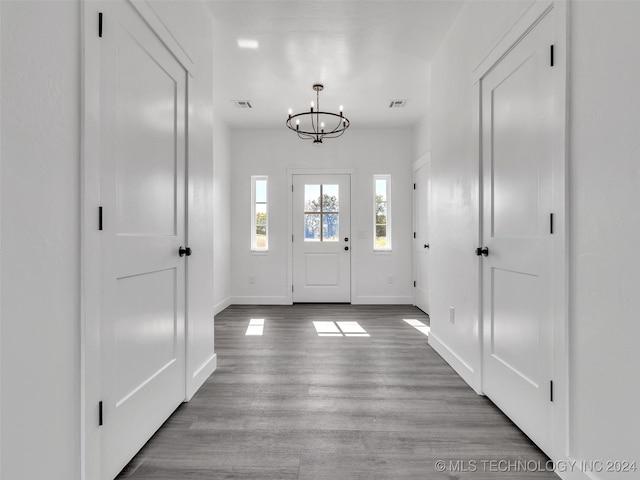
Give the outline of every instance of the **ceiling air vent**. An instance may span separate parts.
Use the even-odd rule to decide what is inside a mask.
[[[401,108],[406,106],[407,100],[403,100],[391,100],[389,106],[389,108]]]
[[[237,108],[252,108],[250,101],[246,100],[235,100],[233,101]]]

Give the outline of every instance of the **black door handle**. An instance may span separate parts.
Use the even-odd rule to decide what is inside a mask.
[[[346,236],[344,239],[345,242],[348,242],[349,240],[348,236],[347,238]]]
[[[486,257],[488,256],[489,252],[489,251],[488,247],[484,246],[486,247],[480,247],[476,248],[476,255],[478,256],[482,255]]]
[[[184,247],[180,246],[178,252],[180,257],[186,256],[190,256],[192,253],[192,251],[190,247]]]
[[[346,245],[344,248],[345,251],[348,251],[349,249],[348,245],[347,247]]]
[[[430,247],[430,245],[429,244],[425,244],[424,247],[424,248],[429,249]]]

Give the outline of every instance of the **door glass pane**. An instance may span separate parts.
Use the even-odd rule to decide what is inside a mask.
[[[339,185],[323,185],[322,192],[323,190],[323,198],[322,211],[327,212],[339,212]]]
[[[304,211],[309,212],[317,212],[321,211],[320,190],[320,185],[305,185],[304,200]]]
[[[338,241],[339,237],[339,214],[322,214],[323,241]]]
[[[304,241],[320,241],[320,228],[321,214],[305,214],[304,231]]]

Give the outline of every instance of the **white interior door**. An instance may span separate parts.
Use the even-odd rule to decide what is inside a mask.
[[[553,73],[549,55],[552,36],[551,20],[548,15],[529,32],[481,81],[482,122],[483,220],[483,246],[488,247],[488,255],[483,258],[483,391],[540,447],[549,454],[551,445],[552,315],[552,258],[550,226],[552,173]]]
[[[415,305],[426,313],[429,314],[429,285],[428,278],[430,245],[429,240],[429,216],[430,201],[429,193],[430,183],[429,174],[430,164],[427,163],[414,171],[414,182],[415,186],[414,193],[415,236],[414,245],[415,279],[416,283],[415,292]]]
[[[339,175],[293,175],[293,302],[304,302],[349,303],[351,299],[350,280],[351,237],[350,232],[350,174]]]
[[[185,398],[185,348],[184,344],[185,286],[185,259],[179,256],[178,249],[185,244],[185,133],[186,73],[128,2],[105,2],[103,36],[101,40],[101,201],[103,207],[102,256],[102,306],[101,319],[103,382],[102,470],[104,479],[113,479]]]

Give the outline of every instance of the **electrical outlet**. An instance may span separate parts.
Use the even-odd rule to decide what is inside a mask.
[[[253,275],[249,275],[248,280],[250,284],[254,284],[255,282],[255,276]]]
[[[367,239],[368,237],[367,231],[359,230],[361,231],[357,231],[357,238],[360,239]]]
[[[455,324],[455,308],[450,306],[449,309],[449,320],[451,324]]]
[[[394,279],[393,275],[388,275],[387,278],[387,283],[391,284],[394,283]]]

